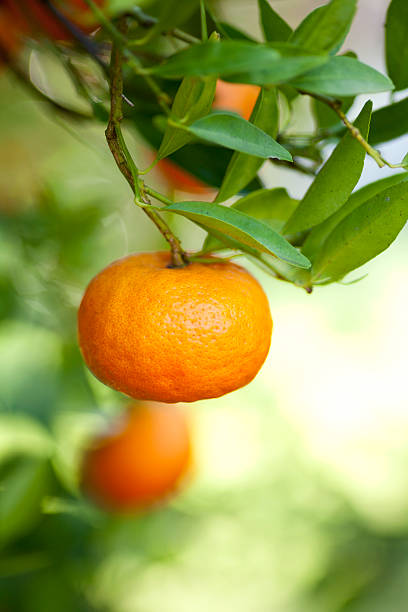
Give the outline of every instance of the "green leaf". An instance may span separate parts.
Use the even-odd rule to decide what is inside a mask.
[[[387,76],[383,75],[371,67],[352,58],[341,56],[337,56],[329,59],[327,63],[312,70],[302,76],[293,79],[289,82],[292,86],[302,91],[323,95],[342,98],[357,95],[363,93],[372,93],[391,90],[393,89],[393,83]]]
[[[217,29],[221,35],[225,38],[232,40],[240,40],[252,42],[255,42],[253,38],[252,38],[246,33],[232,25],[224,22],[217,21]]]
[[[266,41],[287,41],[293,31],[290,26],[276,13],[267,0],[258,0],[258,4],[261,24],[264,35]]]
[[[29,530],[38,519],[41,513],[41,502],[43,497],[47,492],[50,479],[50,471],[48,461],[30,458],[17,462],[1,481],[2,494],[0,500],[0,544],[15,538]]]
[[[220,202],[224,201],[242,190],[256,175],[263,162],[260,158],[237,152],[235,152],[229,164],[220,189],[215,201]],[[259,95],[258,99],[251,116],[250,122],[270,136],[276,138],[278,130],[279,114],[276,89],[272,88],[268,90],[262,89]]]
[[[291,198],[285,188],[275,188],[273,189],[259,189],[240,199],[230,207],[244,213],[267,224],[271,228],[275,231],[280,232],[284,224],[293,212],[298,204],[298,200]],[[204,244],[204,250],[218,250],[223,247],[214,237],[208,236]]]
[[[148,37],[150,39],[156,34],[162,33],[164,31],[169,31],[177,27],[188,20],[198,8],[199,4],[199,0],[166,0],[157,4],[160,8],[157,18],[157,23],[150,31]]]
[[[259,64],[255,64],[251,67],[251,71],[235,73],[225,76],[225,80],[233,82],[252,84],[261,86],[264,85],[282,84],[298,75],[306,73],[317,66],[321,66],[328,61],[329,56],[323,53],[311,52],[310,50],[295,46],[287,42],[278,42],[274,43],[269,43],[268,47],[279,52],[281,58],[275,64],[271,63],[266,67]]]
[[[407,44],[408,34],[408,2],[405,0],[392,0],[388,8],[385,27],[385,47],[387,71],[394,83],[396,90],[400,90],[408,88],[408,48]]]
[[[182,168],[206,184],[219,188],[221,185],[227,167],[233,154],[230,150],[212,145],[200,143],[201,144],[189,144],[173,153],[169,158]],[[135,126],[141,136],[155,149],[159,147],[162,135],[155,127],[149,117],[143,114],[137,113],[133,113],[131,117],[133,125]],[[248,192],[263,186],[257,176],[246,189]]]
[[[185,77],[180,85],[174,100],[171,111],[171,118],[175,120],[181,120],[187,125],[204,116],[209,113],[214,99],[217,78],[213,76],[211,77]],[[161,159],[179,149],[195,138],[186,131],[168,124],[165,131],[158,153],[158,158]]]
[[[408,218],[408,182],[405,181],[382,191],[365,202],[353,211],[339,223],[328,237],[313,266],[312,281],[337,280],[343,278],[345,274],[359,267],[386,249],[394,240],[405,224]]]
[[[329,217],[340,208],[349,197],[360,177],[364,165],[365,151],[359,142],[347,131],[317,175],[298,207],[284,228],[284,233],[295,233],[315,226]],[[355,122],[356,126],[365,138],[368,134],[372,105],[371,101],[367,101]]]
[[[209,4],[207,2],[206,9],[208,14],[215,25],[216,31],[220,33],[223,38],[234,40],[241,40],[255,42],[248,34],[237,28],[231,24],[224,22],[219,20],[217,16],[214,12]]]
[[[214,230],[261,252],[272,254],[278,258],[300,268],[310,268],[310,261],[279,234],[273,230],[266,224],[237,210],[216,204],[204,202],[181,202],[167,206],[163,210],[181,215],[193,221],[210,232]]]
[[[293,33],[289,40],[291,42],[312,50],[330,52],[339,48],[348,32],[356,10],[357,0],[330,0],[332,1],[323,6],[317,8],[308,15]]]
[[[265,159],[270,157],[290,161],[292,160],[290,153],[264,132],[235,113],[217,112],[200,119],[187,128],[189,132],[198,138],[207,141],[212,142],[225,147]]]
[[[399,137],[408,133],[408,97],[399,101],[379,109],[373,112],[369,140],[370,144],[376,145]]]
[[[302,247],[302,251],[309,259],[313,260],[318,252],[322,247],[327,238],[334,229],[342,220],[363,203],[388,187],[398,184],[404,181],[408,180],[408,173],[395,174],[367,185],[352,194],[345,204],[335,213],[312,230]]]
[[[322,130],[326,130],[334,126],[341,125],[338,115],[331,107],[317,99],[312,99],[312,111],[318,126]],[[341,111],[346,114],[352,105],[355,99],[354,97],[347,97],[342,100]]]
[[[283,82],[327,61],[327,55],[318,55],[288,46],[282,47],[279,51],[270,46],[243,41],[236,41],[224,40],[219,43],[209,42],[193,45],[170,57],[166,62],[146,70],[146,73],[156,74],[165,78],[178,79],[187,76],[202,76],[215,75],[225,77],[239,74],[239,83],[270,84]]]
[[[318,126],[322,131],[337,125],[343,126],[336,112],[331,107],[317,99],[312,99],[312,111]],[[352,96],[343,98],[342,101],[341,109],[343,113],[347,113],[356,98]],[[357,55],[353,51],[349,51],[343,55],[356,59]],[[373,120],[373,115],[371,120]]]

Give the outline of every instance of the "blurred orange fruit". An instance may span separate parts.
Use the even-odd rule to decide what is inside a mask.
[[[195,194],[208,193],[209,187],[189,172],[183,169],[170,159],[164,158],[157,163],[156,167],[169,184],[170,188],[173,190],[177,190]]]
[[[112,431],[95,439],[84,454],[81,473],[81,482],[84,492],[105,509],[120,511],[128,511],[146,508],[163,501],[179,487],[180,482],[187,472],[191,464],[191,446],[189,428],[183,412],[175,406],[162,404],[144,403],[130,406],[126,414],[117,422]]]
[[[227,110],[235,112],[241,115],[244,119],[249,119],[260,91],[260,87],[252,85],[229,83],[218,79],[217,83],[213,108],[219,110]],[[188,172],[182,169],[174,162],[167,159],[162,159],[156,166],[169,183],[170,188],[191,193],[203,193],[208,192],[209,187]]]
[[[13,58],[18,52],[21,46],[21,39],[15,27],[11,27],[10,16],[4,6],[0,6],[0,65],[1,65],[10,58]]]
[[[10,27],[14,29],[20,36],[29,35],[34,35],[41,33],[55,40],[72,40],[72,35],[64,26],[53,13],[49,7],[40,0],[3,0],[3,7],[4,11],[8,16]],[[95,28],[95,23],[91,11],[84,0],[55,0],[54,5],[66,18],[86,32],[88,32]],[[96,3],[102,6],[105,0],[96,0]]]
[[[214,398],[244,386],[254,378],[266,358],[271,341],[272,321],[267,298],[258,282],[242,267],[229,262],[192,263],[182,268],[171,268],[169,252],[133,254],[113,263],[99,273],[87,287],[79,309],[78,318],[79,344],[86,363],[95,376],[107,385],[134,398],[170,402],[190,402],[206,398]]]
[[[219,110],[226,110],[235,112],[242,116],[243,118],[248,120],[250,117],[260,91],[260,87],[254,85],[230,83],[218,79],[216,87],[215,100],[214,98],[213,108]]]

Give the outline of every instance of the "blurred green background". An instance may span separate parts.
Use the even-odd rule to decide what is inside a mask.
[[[133,251],[153,250],[164,247],[160,234],[132,203],[129,190],[116,168],[104,142],[103,125],[81,126],[57,119],[3,71],[0,82],[0,612],[80,611],[145,612],[270,612],[400,612],[408,610],[408,421],[406,384],[408,333],[406,322],[408,233],[404,230],[391,248],[354,277],[369,273],[360,283],[316,289],[312,296],[270,278],[244,261],[268,291],[275,327],[271,351],[265,366],[252,385],[225,397],[184,407],[192,425],[196,457],[195,475],[182,494],[165,507],[140,516],[122,517],[104,514],[83,500],[77,490],[78,463],[84,440],[122,409],[126,400],[96,381],[84,367],[76,343],[76,309],[88,280],[109,262]],[[382,25],[387,2],[361,1],[359,12],[344,48],[353,48],[362,60],[382,69]],[[261,172],[267,186],[286,186],[294,197],[302,195],[310,179],[292,172],[267,168]],[[224,3],[225,15],[257,33],[253,3],[233,1]],[[272,3],[292,25],[319,3],[290,0]],[[171,220],[187,248],[199,248],[204,234],[187,221]],[[148,147],[129,132],[131,146],[142,168],[152,160]],[[39,82],[49,87],[44,62],[33,53],[31,68]],[[368,160],[361,184],[386,175]],[[383,148],[395,160],[408,149],[405,139]],[[296,125],[307,126],[311,114],[300,108]],[[165,190],[166,184],[157,172],[153,183]],[[374,104],[381,105],[386,99],[378,94]]]

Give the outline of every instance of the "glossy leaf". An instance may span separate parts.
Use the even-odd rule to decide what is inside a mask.
[[[275,231],[280,232],[284,224],[293,212],[298,204],[298,200],[291,198],[285,188],[275,188],[273,189],[263,189],[257,190],[235,202],[231,207],[265,223]],[[204,248],[210,250],[215,250],[221,247],[219,241],[209,235],[204,244]]]
[[[239,74],[239,81],[243,83],[270,84],[283,82],[307,71],[314,67],[327,61],[327,56],[294,49],[290,47],[278,50],[269,46],[243,41],[235,41],[225,40],[219,44],[210,41],[205,43],[193,45],[172,56],[166,62],[145,71],[167,78],[177,79],[187,76],[199,76],[214,75],[226,77]]]
[[[317,8],[308,15],[293,33],[289,40],[291,42],[312,50],[330,52],[339,48],[348,32],[356,10],[357,0],[333,0],[323,6]]]
[[[258,0],[258,4],[261,24],[264,35],[266,41],[287,41],[292,32],[291,28],[271,6],[267,0]]]
[[[260,64],[255,64],[251,67],[251,71],[243,72],[227,75],[224,79],[232,82],[252,84],[262,86],[264,85],[283,84],[298,75],[302,75],[309,72],[310,70],[327,62],[330,57],[325,54],[316,52],[293,45],[287,42],[278,42],[274,43],[269,43],[269,47],[279,52],[280,58],[278,62],[274,64],[270,63],[266,68]]]
[[[233,154],[230,150],[212,145],[200,143],[201,144],[189,144],[169,156],[170,160],[175,162],[178,166],[186,171],[206,184],[219,188],[221,185],[227,167]],[[159,147],[162,135],[155,127],[152,121],[146,121],[146,116],[138,113],[132,113],[132,122],[140,134],[150,146],[156,149]],[[249,192],[263,186],[257,176],[245,190]]]
[[[263,131],[238,115],[234,113],[221,112],[219,113],[214,113],[196,121],[192,125],[187,128],[189,132],[198,138],[207,141],[238,151],[259,157],[265,159],[270,157],[290,161],[292,160],[290,153],[280,145],[276,141]]]
[[[333,214],[346,202],[359,179],[364,165],[365,151],[359,142],[347,131],[317,175],[298,207],[284,228],[284,233],[294,233],[313,227],[322,222]],[[354,124],[365,138],[368,134],[372,105],[369,100],[365,105]]]
[[[338,224],[347,216],[364,202],[373,197],[385,189],[392,186],[408,180],[408,173],[404,172],[399,174],[395,174],[367,185],[353,193],[347,201],[339,210],[313,229],[307,238],[302,248],[302,252],[310,259],[313,260],[327,238]]]
[[[220,202],[224,201],[242,190],[256,175],[263,162],[260,158],[245,154],[236,152],[231,159],[225,174],[223,182],[215,201]],[[277,97],[277,93],[275,87],[268,90],[262,89],[259,95],[257,102],[250,118],[250,122],[270,136],[276,138],[278,130],[279,116]]]
[[[407,44],[408,36],[408,4],[407,0],[392,0],[388,8],[385,27],[385,47],[387,71],[394,83],[397,90],[408,88],[408,48]]]
[[[386,249],[394,240],[405,224],[408,218],[408,182],[405,181],[382,191],[365,202],[353,211],[339,223],[328,237],[313,266],[312,281],[337,280],[342,278],[349,272],[359,267]]]
[[[369,142],[374,145],[394,139],[406,134],[408,131],[408,97],[399,101],[379,109],[373,112],[370,133]]]
[[[310,261],[279,234],[273,230],[266,224],[240,211],[216,204],[204,202],[180,202],[168,206],[163,210],[181,215],[193,221],[208,231],[216,231],[238,241],[258,251],[271,254],[295,266],[302,268],[310,268]]]
[[[177,120],[182,120],[188,125],[197,119],[206,115],[210,112],[215,93],[216,83],[216,76],[210,77],[188,77],[184,78],[178,90],[173,103],[171,111],[171,118]],[[194,137],[187,132],[178,128],[168,124],[165,131],[161,145],[158,152],[158,158],[162,159],[180,148],[192,140]]]
[[[289,82],[292,86],[302,91],[328,96],[332,96],[342,98],[357,95],[363,93],[372,93],[393,90],[393,83],[389,78],[367,65],[362,63],[355,59],[343,56],[337,56],[329,59],[327,63],[314,69],[302,76],[293,79]]]

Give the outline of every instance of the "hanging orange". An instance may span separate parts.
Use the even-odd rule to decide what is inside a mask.
[[[134,398],[170,402],[187,402],[217,397],[246,385],[254,378],[266,358],[270,345],[272,322],[267,298],[258,282],[242,267],[229,262],[192,263],[182,268],[170,268],[170,254],[166,252],[133,254],[113,263],[99,273],[90,283],[81,302],[78,315],[79,342],[85,362],[96,377],[109,386]]]

